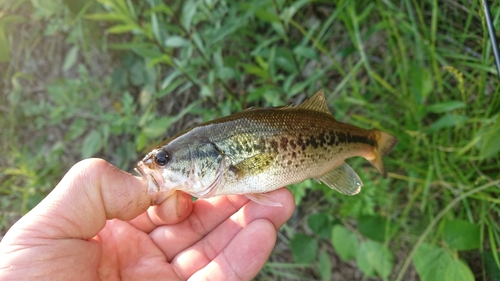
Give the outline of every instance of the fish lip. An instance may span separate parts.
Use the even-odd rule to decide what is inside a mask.
[[[158,172],[151,169],[145,165],[143,161],[139,161],[134,168],[147,183],[148,189],[148,193],[149,193],[153,196],[161,191],[162,181],[157,180],[157,174]]]
[[[166,187],[162,177],[161,172],[150,168],[143,161],[139,161],[135,166],[134,170],[139,173],[142,178],[147,184],[148,193],[151,198],[151,205],[158,205],[171,195],[176,189],[170,189]]]

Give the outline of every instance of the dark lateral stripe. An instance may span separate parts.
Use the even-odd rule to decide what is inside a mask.
[[[369,145],[377,148],[377,144],[375,140],[367,136],[359,135],[351,135],[349,131],[348,133],[343,132],[331,130],[327,132],[322,131],[318,134],[310,137],[305,140],[305,146],[311,146],[314,148],[331,146],[335,145],[336,146],[343,144],[360,143]]]
[[[368,137],[359,135],[351,135],[349,132],[345,133],[341,132],[335,132],[336,136],[338,137],[338,141],[341,143],[363,143],[372,146],[376,147],[377,145],[376,141]]]
[[[346,132],[331,130],[327,131],[323,130],[312,135],[307,136],[300,133],[296,136],[289,135],[287,136],[281,136],[278,138],[273,138],[267,139],[263,137],[260,137],[258,143],[257,142],[253,145],[253,149],[264,151],[270,153],[279,153],[279,151],[305,151],[307,147],[311,147],[315,149],[322,147],[324,148],[348,144],[365,144],[373,147],[377,147],[377,142],[369,134],[365,135],[359,134],[351,134],[350,132]]]

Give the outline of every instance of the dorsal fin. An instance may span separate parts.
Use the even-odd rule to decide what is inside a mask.
[[[288,110],[293,109],[298,107],[293,103],[291,103],[291,104],[278,107],[276,107],[276,109],[281,110]]]
[[[320,88],[320,90],[316,92],[313,96],[305,101],[300,105],[299,104],[298,108],[312,110],[321,112],[331,114],[327,106],[326,101],[324,94],[324,90]]]
[[[254,109],[256,109],[252,106],[250,107],[249,107],[245,109],[241,110],[244,111],[250,111]]]

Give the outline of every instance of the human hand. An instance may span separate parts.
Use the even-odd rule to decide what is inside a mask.
[[[220,196],[192,203],[190,195],[177,191],[158,206],[150,207],[151,199],[147,192],[146,183],[100,159],[89,159],[77,163],[64,177],[54,190],[38,205],[15,224],[6,234],[0,244],[0,280],[123,280],[250,280],[260,271],[274,247],[277,229],[292,215],[294,208],[293,195],[284,188],[269,193],[273,200],[281,203],[284,207],[267,207],[250,201],[244,196]]]

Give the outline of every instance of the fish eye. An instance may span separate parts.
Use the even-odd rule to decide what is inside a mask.
[[[163,150],[159,150],[155,155],[154,157],[154,161],[157,165],[161,166],[165,166],[168,162],[170,160],[170,156]]]

